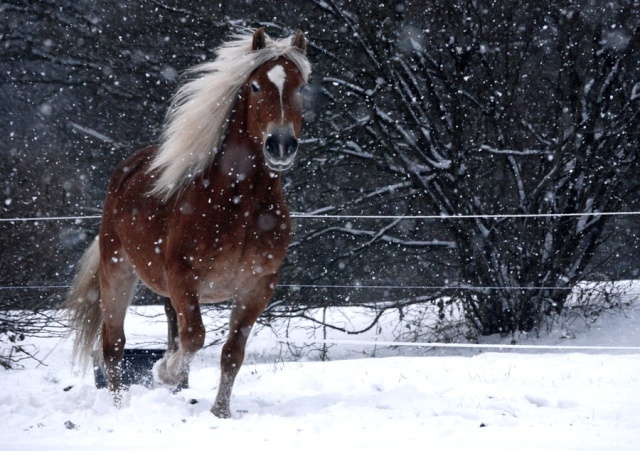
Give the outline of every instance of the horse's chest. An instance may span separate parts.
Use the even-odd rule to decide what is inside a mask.
[[[186,234],[188,243],[185,247],[182,257],[189,260],[193,267],[200,276],[206,291],[234,292],[250,285],[257,279],[277,273],[284,259],[289,242],[290,226],[285,212],[273,209],[247,215],[242,214],[220,221],[212,221],[207,227],[194,229],[190,234]]]
[[[266,230],[261,228],[255,224],[243,224],[232,230],[213,231],[210,236],[202,237],[203,242],[200,248],[214,266],[223,265],[225,270],[231,267],[243,268],[248,266],[265,269],[278,265],[284,257],[289,240],[288,226],[281,230]]]
[[[271,208],[257,211],[230,210],[230,212],[215,210],[211,213],[211,221],[204,221],[196,234],[202,242],[199,246],[203,252],[208,253],[212,256],[217,256],[222,253],[227,254],[250,255],[278,251],[287,246],[290,232],[288,213],[281,208]]]

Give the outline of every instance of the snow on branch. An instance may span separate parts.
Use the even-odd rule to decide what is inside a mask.
[[[482,145],[479,150],[483,151],[487,151],[491,153],[497,154],[501,154],[517,156],[547,155],[553,154],[553,152],[546,150],[529,149],[520,151],[521,150],[507,149],[497,149],[487,145]]]
[[[327,227],[312,234],[304,239],[309,240],[328,233],[335,232],[346,234],[358,237],[369,237],[372,239],[366,244],[368,245],[373,243],[373,241],[382,241],[386,243],[410,247],[443,247],[452,249],[456,248],[456,243],[452,241],[445,241],[436,239],[432,240],[405,240],[395,237],[389,236],[384,234],[380,234],[380,231],[362,230],[345,227]],[[295,247],[296,243],[292,243],[291,247]]]
[[[341,79],[336,78],[332,77],[324,77],[322,81],[331,83],[336,86],[340,85],[346,87],[352,91],[362,95],[366,95],[367,91],[363,88],[354,84]]]
[[[95,130],[70,121],[69,124],[72,127],[80,131],[101,141],[111,144],[115,144],[114,140],[103,134]]]

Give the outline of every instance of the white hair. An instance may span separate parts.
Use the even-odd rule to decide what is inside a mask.
[[[311,72],[309,63],[303,52],[297,47],[292,45],[291,38],[273,40],[266,36],[264,49],[252,50],[253,35],[236,35],[233,40],[225,43],[216,50],[217,59],[192,68],[187,72],[199,75],[181,87],[174,97],[166,117],[161,143],[147,171],[158,171],[151,193],[160,196],[165,202],[178,190],[205,170],[213,160],[226,135],[228,119],[235,104],[238,91],[252,72],[266,62],[284,56],[295,64],[306,82]]]

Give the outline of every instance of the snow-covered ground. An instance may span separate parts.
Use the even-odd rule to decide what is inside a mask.
[[[308,352],[301,342],[316,337],[387,342],[412,327],[420,311],[401,320],[390,314],[383,318],[382,326],[362,336],[347,336],[299,322],[256,328],[248,349],[247,361],[237,378],[232,401],[233,419],[217,420],[209,411],[217,389],[219,347],[208,347],[197,356],[191,373],[190,388],[174,395],[165,388],[131,387],[121,408],[114,408],[107,390],[94,388],[92,374],[82,375],[70,362],[71,339],[30,339],[43,363],[26,360],[24,370],[0,370],[0,449],[202,449],[221,448],[273,450],[306,449],[377,449],[572,450],[640,450],[640,350],[545,350],[509,349],[510,338],[488,337],[487,343],[502,344],[505,348],[469,349],[376,346],[369,344],[333,344],[325,351],[330,361],[318,361],[319,351]],[[576,318],[556,325],[536,338],[517,336],[518,344],[575,346],[615,346],[640,347],[640,301],[603,314],[594,325]],[[162,309],[138,306],[127,319],[128,347],[157,347],[164,337],[165,326],[155,314]],[[356,309],[349,313],[330,311],[334,322],[356,327],[366,323],[366,313]],[[286,335],[296,343],[283,344],[274,339]],[[638,284],[627,299],[632,302],[640,292]],[[207,320],[214,324],[220,320],[212,313]]]

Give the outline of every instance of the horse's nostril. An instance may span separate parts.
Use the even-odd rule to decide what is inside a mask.
[[[285,146],[286,156],[294,154],[297,150],[298,145],[298,141],[295,137],[291,136],[289,136],[285,141]]]
[[[278,142],[277,138],[273,135],[269,135],[265,143],[265,149],[269,154],[276,155],[278,154],[277,149],[278,151]]]

